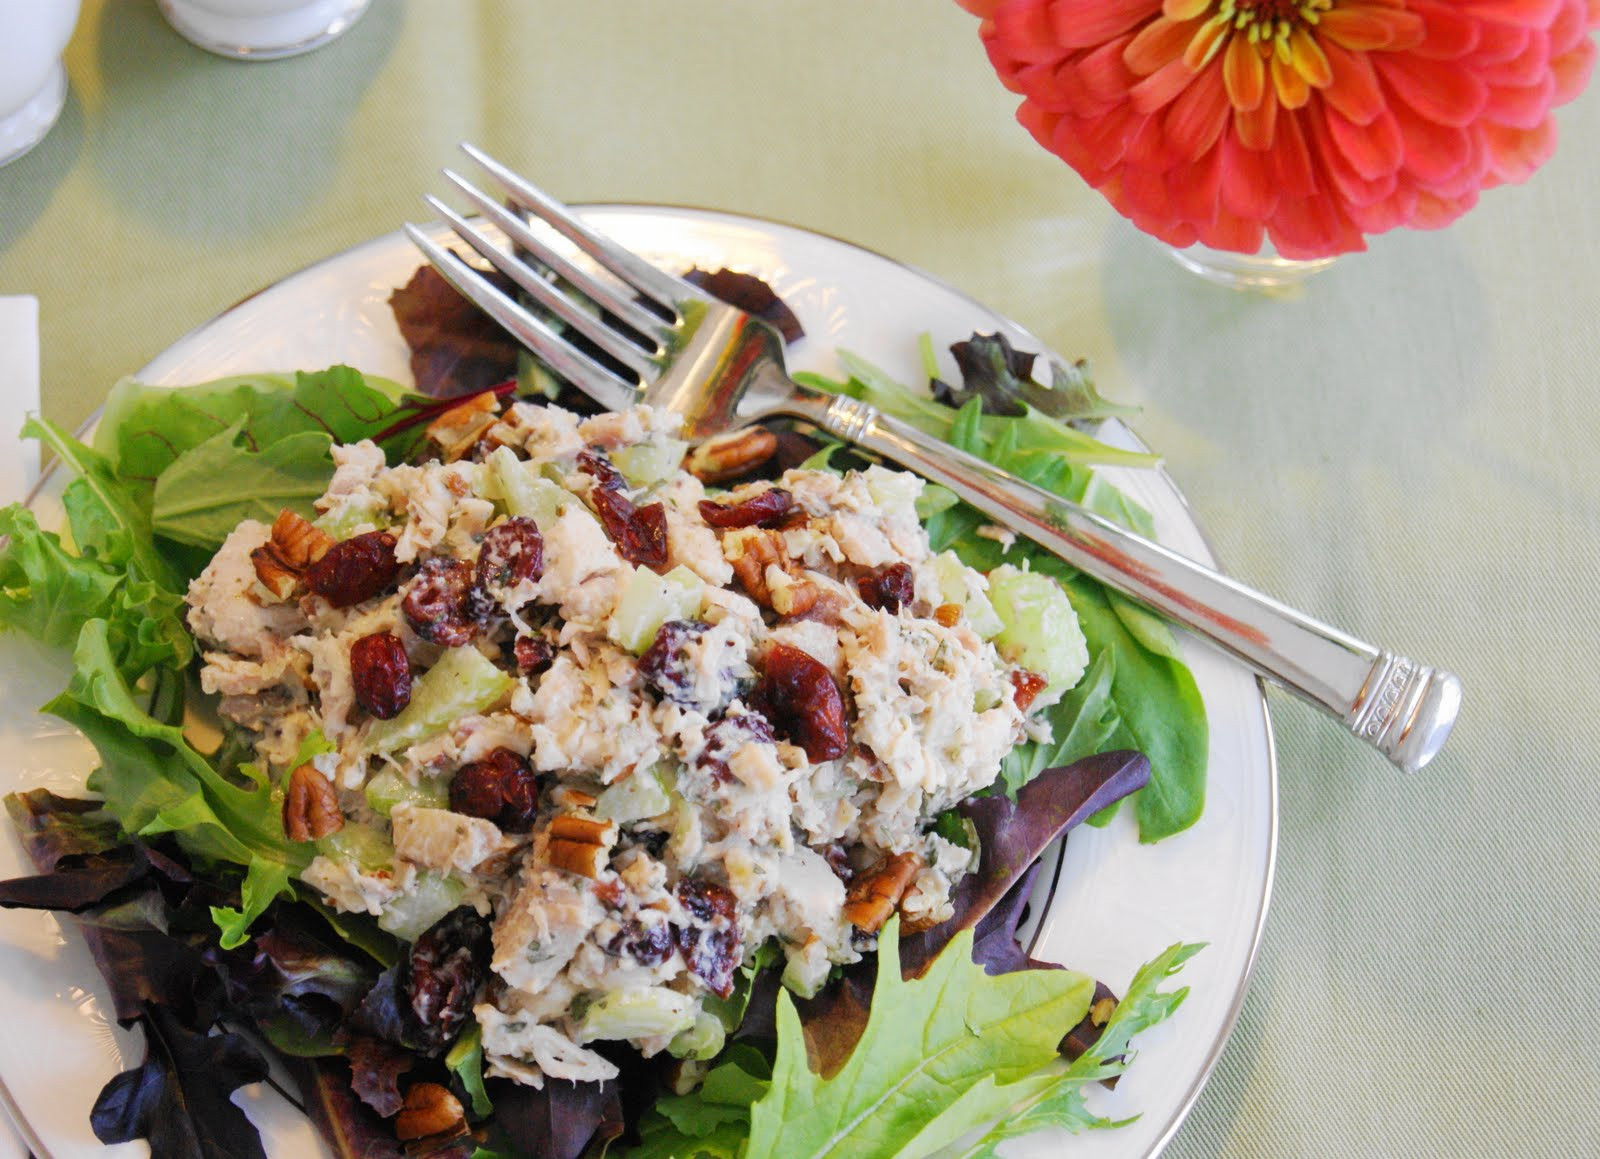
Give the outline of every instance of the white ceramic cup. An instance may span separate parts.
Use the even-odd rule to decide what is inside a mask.
[[[327,43],[351,27],[367,9],[371,0],[159,0],[159,7],[169,24],[191,43],[219,55],[242,60],[269,60],[302,54]]]
[[[79,0],[0,0],[0,165],[21,156],[41,140],[59,117],[67,94],[67,77],[60,58],[73,32],[79,10]]]

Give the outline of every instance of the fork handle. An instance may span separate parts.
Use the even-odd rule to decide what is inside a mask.
[[[1442,747],[1458,713],[1463,690],[1457,677],[1356,639],[1171,550],[1124,529],[1092,511],[1032,485],[851,397],[818,395],[811,419],[831,434],[886,457],[950,489],[964,501],[1110,587],[1186,627],[1276,683],[1343,721],[1349,730],[1409,774],[1420,770]]]

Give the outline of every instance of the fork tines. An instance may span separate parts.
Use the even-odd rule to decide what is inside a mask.
[[[627,405],[620,392],[634,392],[657,377],[683,319],[681,303],[706,300],[700,289],[664,271],[584,224],[559,202],[474,146],[464,143],[460,147],[494,179],[513,208],[507,208],[454,171],[445,169],[444,175],[516,249],[510,252],[477,225],[431,195],[424,199],[471,249],[510,279],[541,312],[530,309],[496,286],[479,270],[434,240],[424,229],[408,222],[404,230],[442,276],[545,362],[551,370],[603,401]],[[533,214],[608,274],[573,258],[549,231],[533,229],[518,210]],[[580,335],[606,356],[604,363],[574,344],[567,332]],[[621,325],[597,315],[591,303]]]

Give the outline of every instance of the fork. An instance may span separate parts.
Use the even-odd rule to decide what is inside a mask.
[[[1459,710],[1462,692],[1458,677],[1356,639],[1075,504],[1004,472],[856,399],[803,387],[786,373],[782,337],[770,326],[638,256],[590,227],[555,199],[474,146],[461,148],[496,181],[512,210],[448,168],[443,174],[518,250],[510,252],[474,223],[431,195],[424,199],[475,252],[512,280],[547,317],[539,317],[413,223],[405,232],[444,277],[559,375],[608,409],[619,410],[644,402],[681,414],[687,436],[695,442],[771,416],[795,417],[943,485],[974,507],[1093,577],[1239,659],[1254,671],[1327,712],[1406,772],[1419,771],[1442,748]],[[524,213],[540,219],[600,268],[574,258],[547,232],[533,229]],[[603,352],[610,365],[575,345],[567,333],[579,334]]]

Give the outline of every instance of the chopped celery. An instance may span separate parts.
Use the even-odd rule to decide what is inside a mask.
[[[642,567],[635,569],[609,622],[608,633],[613,641],[635,654],[642,654],[653,640],[661,625],[669,620],[692,619],[699,615],[704,598],[705,584],[696,574],[679,565],[662,576]]]
[[[995,637],[995,645],[1008,660],[1044,676],[1049,682],[1044,696],[1051,699],[1077,684],[1088,664],[1087,646],[1075,613],[1064,590],[1052,577],[1003,564],[989,573],[989,595],[995,611],[1006,627]]]
[[[637,987],[607,993],[595,1000],[583,1013],[578,1030],[578,1042],[583,1043],[597,1039],[632,1039],[674,1036],[694,1026],[698,1005],[696,1000],[682,993],[661,987]]]
[[[317,839],[316,846],[318,853],[331,859],[348,861],[367,871],[392,867],[395,861],[395,850],[389,838],[375,826],[349,823],[333,834]]]
[[[492,479],[498,494],[494,497],[502,500],[511,515],[533,518],[543,531],[554,521],[565,503],[574,501],[574,497],[555,482],[541,476],[538,465],[518,458],[510,448],[499,447],[489,455],[487,476]]]
[[[396,897],[385,906],[378,920],[379,927],[405,941],[414,941],[448,913],[460,905],[466,886],[458,880],[431,872],[422,872],[417,875],[414,889],[409,893]]]
[[[943,601],[961,606],[968,626],[982,639],[992,639],[1005,627],[981,585],[980,576],[964,565],[953,552],[946,551],[935,555],[930,562],[937,580]]]
[[[336,516],[330,513],[319,516],[312,521],[315,527],[337,540],[352,538],[361,528],[373,528],[380,529],[390,526],[391,521],[387,507],[381,497],[373,496],[361,503],[348,503],[341,508]]]
[[[370,779],[365,789],[365,796],[370,807],[380,815],[387,817],[398,803],[407,802],[421,807],[448,808],[448,785],[444,777],[424,776],[415,785],[393,769],[385,769]]]
[[[656,767],[641,771],[637,771],[631,776],[610,786],[602,792],[594,808],[594,815],[601,820],[608,820],[621,824],[655,817],[667,812],[673,806]]]
[[[668,1053],[677,1058],[697,1061],[710,1059],[721,1051],[726,1039],[726,1032],[722,1020],[715,1015],[702,1010],[696,1014],[693,1025],[677,1034],[668,1045]]]
[[[633,488],[650,487],[671,477],[679,470],[688,447],[688,443],[675,438],[658,436],[648,442],[616,449],[610,453],[611,462]]]
[[[924,482],[920,477],[908,472],[891,470],[873,464],[863,474],[871,498],[887,513],[895,514],[904,519],[916,521],[916,501],[922,494]]]
[[[389,720],[375,722],[368,733],[367,744],[370,751],[382,754],[393,753],[441,732],[457,719],[484,711],[510,692],[514,679],[500,670],[480,652],[469,645],[448,650],[436,664],[416,679],[410,702],[400,714]]]

